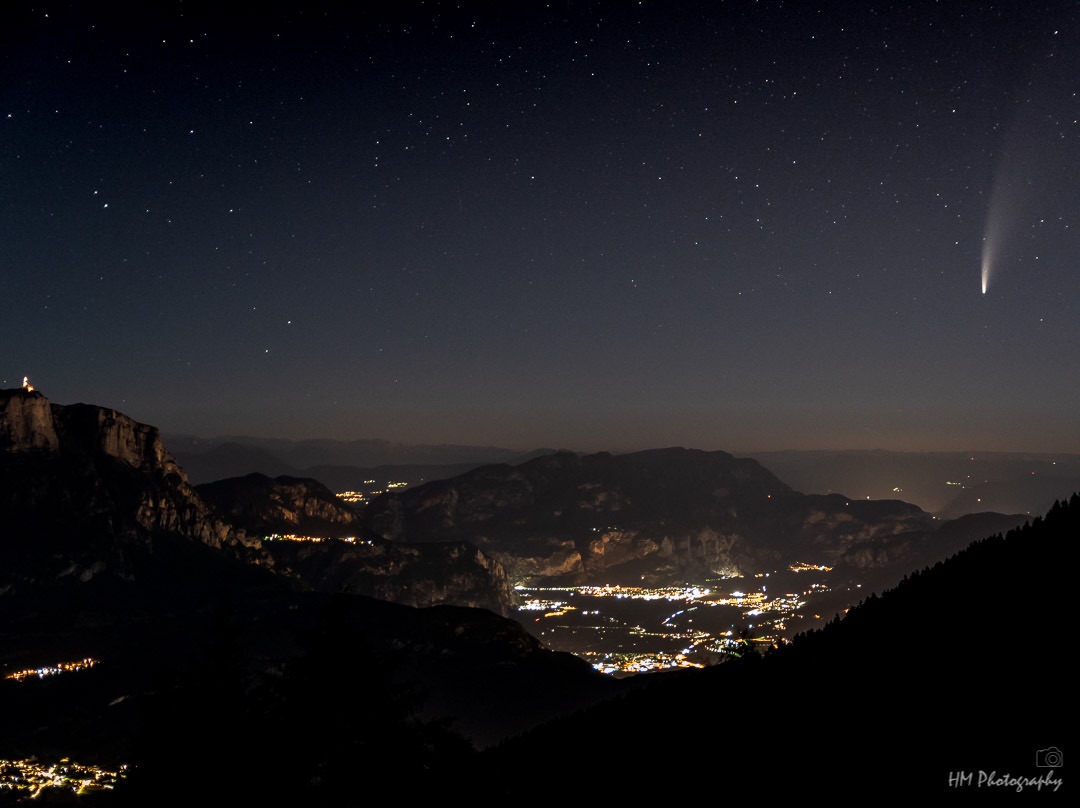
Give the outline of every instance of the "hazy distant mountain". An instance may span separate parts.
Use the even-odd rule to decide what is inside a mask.
[[[774,451],[756,452],[751,455],[793,488],[808,493],[831,493],[840,491],[859,499],[897,498],[918,505],[926,511],[948,518],[988,510],[1011,513],[1042,514],[1056,498],[1068,497],[1075,488],[1072,481],[1080,478],[1080,455],[1070,454],[995,453],[979,452],[899,452],[876,450],[872,451]],[[966,496],[971,489],[986,482],[1010,482],[1020,486],[1013,495],[996,503],[977,502],[978,495]],[[1053,479],[1062,484],[1043,487],[1028,487],[1022,482],[1033,475]]]
[[[380,440],[361,440],[345,441],[326,439],[297,441],[241,436],[206,438],[183,435],[169,436],[167,441],[194,482],[201,483],[258,472],[271,476],[303,476],[318,479],[336,490],[356,489],[354,484],[338,485],[364,479],[366,471],[378,466],[450,466],[471,468],[490,463],[516,463],[553,450],[543,449],[525,452],[496,447],[446,445],[409,445]],[[323,480],[317,470],[335,467],[336,480]]]
[[[197,485],[224,479],[242,477],[251,473],[260,473],[269,477],[286,476],[306,476],[289,464],[261,448],[226,442],[213,445],[205,451],[179,450],[175,455],[193,483]]]
[[[1054,502],[1072,491],[1080,490],[1080,475],[1069,477],[1029,474],[1006,480],[997,480],[980,483],[961,490],[959,494],[941,509],[941,516],[948,518],[978,510],[988,510],[1002,512],[1019,512],[1035,515],[1047,512]]]
[[[470,463],[459,463],[446,465],[426,465],[422,464],[388,465],[367,467],[323,465],[308,467],[305,471],[305,475],[319,480],[335,492],[350,491],[384,490],[389,482],[405,483],[409,485],[416,485],[433,480],[446,479],[466,473],[484,464]]]

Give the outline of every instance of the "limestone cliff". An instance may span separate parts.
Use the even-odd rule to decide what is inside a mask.
[[[85,581],[104,573],[126,578],[134,575],[133,554],[153,552],[155,540],[164,536],[179,537],[261,562],[257,543],[216,516],[189,484],[184,473],[162,443],[158,430],[110,409],[85,404],[53,405],[39,392],[17,389],[0,391],[0,522],[5,534],[0,550],[37,563],[19,565],[19,572],[4,570],[0,589],[16,585],[16,577],[30,575],[31,568],[48,577]]]
[[[53,452],[59,449],[59,440],[56,433],[51,405],[42,394],[21,389],[0,391],[0,451],[16,453],[40,450]]]

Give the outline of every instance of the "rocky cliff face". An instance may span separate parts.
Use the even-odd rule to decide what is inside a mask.
[[[122,577],[133,575],[132,554],[152,552],[155,539],[164,535],[179,537],[261,561],[257,543],[216,516],[201,500],[162,443],[158,430],[110,409],[83,404],[54,406],[41,393],[21,389],[0,391],[0,522],[6,534],[1,550],[23,560],[35,559],[36,564],[18,564],[19,576],[33,568],[49,577],[86,581],[104,572]],[[7,578],[0,588],[15,586],[14,565],[0,574]]]
[[[21,389],[0,391],[0,451],[16,453],[38,450],[53,452],[59,449],[59,440],[56,433],[51,405],[42,394]]]
[[[379,535],[393,540],[422,541],[469,540],[499,561],[513,580],[660,584],[766,568],[784,559],[835,562],[852,546],[880,543],[907,532],[931,529],[931,517],[916,507],[899,501],[859,502],[839,495],[811,496],[795,492],[753,460],[736,458],[726,453],[670,449],[615,456],[603,453],[581,457],[564,452],[515,466],[489,466],[455,478],[384,495],[364,510],[366,524]]]

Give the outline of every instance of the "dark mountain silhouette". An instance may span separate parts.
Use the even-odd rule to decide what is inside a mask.
[[[1080,478],[1080,455],[1003,452],[903,452],[880,450],[817,450],[785,451],[767,450],[743,455],[752,457],[797,491],[815,494],[841,493],[856,499],[900,499],[946,519],[987,510],[1031,514],[1043,513],[1055,498],[1069,495]],[[378,489],[392,479],[413,484],[458,476],[481,466],[502,463],[513,465],[556,452],[547,448],[524,453],[491,447],[409,446],[383,441],[284,441],[241,436],[212,439],[169,435],[167,443],[194,485],[255,472],[271,475],[317,478],[334,491],[363,490],[365,480],[376,480]],[[969,495],[972,489],[987,482],[1016,485],[1006,500],[978,502],[979,494]],[[1048,480],[1041,486],[1024,481],[1033,473]]]
[[[466,542],[409,544],[387,541],[368,533],[356,511],[315,480],[252,474],[197,486],[196,491],[228,522],[250,536],[265,538],[261,549],[273,562],[276,571],[320,592],[349,592],[419,607],[448,604],[486,608],[507,616],[518,601],[500,565]],[[326,539],[322,541],[267,540],[271,535]]]
[[[491,463],[518,463],[536,456],[553,453],[551,449],[539,449],[525,452],[497,447],[446,445],[412,445],[372,439],[347,441],[324,439],[302,440],[298,441],[247,436],[229,436],[210,439],[185,435],[169,435],[167,441],[196,484],[257,472],[272,476],[300,476],[317,478],[335,490],[356,490],[356,482],[372,478],[364,474],[381,467],[422,466],[427,468],[454,467],[446,476]],[[318,473],[332,468],[333,480]],[[339,477],[348,484],[338,489]],[[396,472],[388,478],[395,479],[401,474]],[[439,476],[436,470],[427,479]]]
[[[839,491],[859,499],[899,498],[945,519],[988,510],[1034,515],[1044,513],[1054,500],[1069,496],[1076,488],[1075,480],[1080,479],[1080,455],[1063,453],[1045,454],[997,452],[901,452],[880,450],[820,451],[756,451],[751,455],[797,490],[809,493],[831,493]],[[1051,496],[1039,489],[1018,489],[1016,497],[998,502],[977,501],[978,495],[968,497],[969,490],[986,482],[1007,481],[1020,484],[1033,473],[1038,477],[1059,478],[1064,484],[1053,488]]]
[[[979,510],[986,510],[1002,512],[1018,512],[1036,515],[1046,512],[1054,502],[1062,497],[1063,493],[1080,489],[1080,475],[1066,477],[1026,473],[1010,479],[992,480],[975,484],[965,488],[941,509],[941,517],[949,518]]]
[[[198,494],[233,524],[254,536],[266,536],[272,534],[294,534],[332,538],[354,536],[362,530],[358,513],[316,479],[281,476],[273,478],[256,472],[242,477],[230,478],[196,486]]]
[[[1040,750],[1062,749],[1068,720],[1064,711],[1072,662],[1066,632],[1071,613],[1071,546],[1080,532],[1080,494],[1021,527],[978,541],[948,559],[906,576],[895,588],[869,598],[822,629],[799,635],[792,644],[760,656],[752,651],[736,662],[705,670],[639,677],[629,693],[504,742],[485,755],[488,771],[499,773],[499,785],[491,784],[493,799],[512,798],[523,778],[530,778],[533,799],[552,799],[563,792],[563,783],[536,777],[539,761],[556,749],[560,759],[588,762],[577,797],[646,800],[668,796],[688,779],[706,776],[726,794],[760,798],[795,796],[845,800],[888,794],[893,799],[908,797],[1017,795],[1016,778],[1061,777],[1062,771],[1041,765]],[[644,749],[653,750],[655,765],[626,767]],[[998,785],[978,784],[980,774],[996,773]],[[973,775],[965,788],[948,777],[962,773]],[[1021,788],[1030,796],[1036,784]]]
[[[246,476],[250,473],[260,473],[270,477],[285,476],[309,476],[264,449],[233,442],[206,445],[199,443],[188,445],[184,450],[176,452],[176,457],[187,473],[193,484],[203,484],[219,480]]]
[[[913,505],[896,500],[859,501],[840,495],[805,495],[793,490],[754,460],[734,458],[731,454],[674,448],[622,455],[557,453],[514,466],[499,465],[480,468],[459,477],[383,494],[362,512],[370,530],[388,539],[413,541],[462,540],[475,544],[505,567],[512,578],[525,577],[553,582],[673,584],[801,560],[869,567],[906,562],[904,549],[937,530],[932,517]]]

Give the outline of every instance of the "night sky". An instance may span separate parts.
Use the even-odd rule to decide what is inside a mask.
[[[1064,2],[561,2],[355,4],[366,11],[315,2],[249,16],[169,0],[134,15],[107,3],[5,3],[0,18],[0,387],[17,387],[25,375],[55,403],[89,402],[115,408],[168,433],[336,438],[619,451],[673,445],[738,452],[789,448],[1080,451],[1080,4]]]

